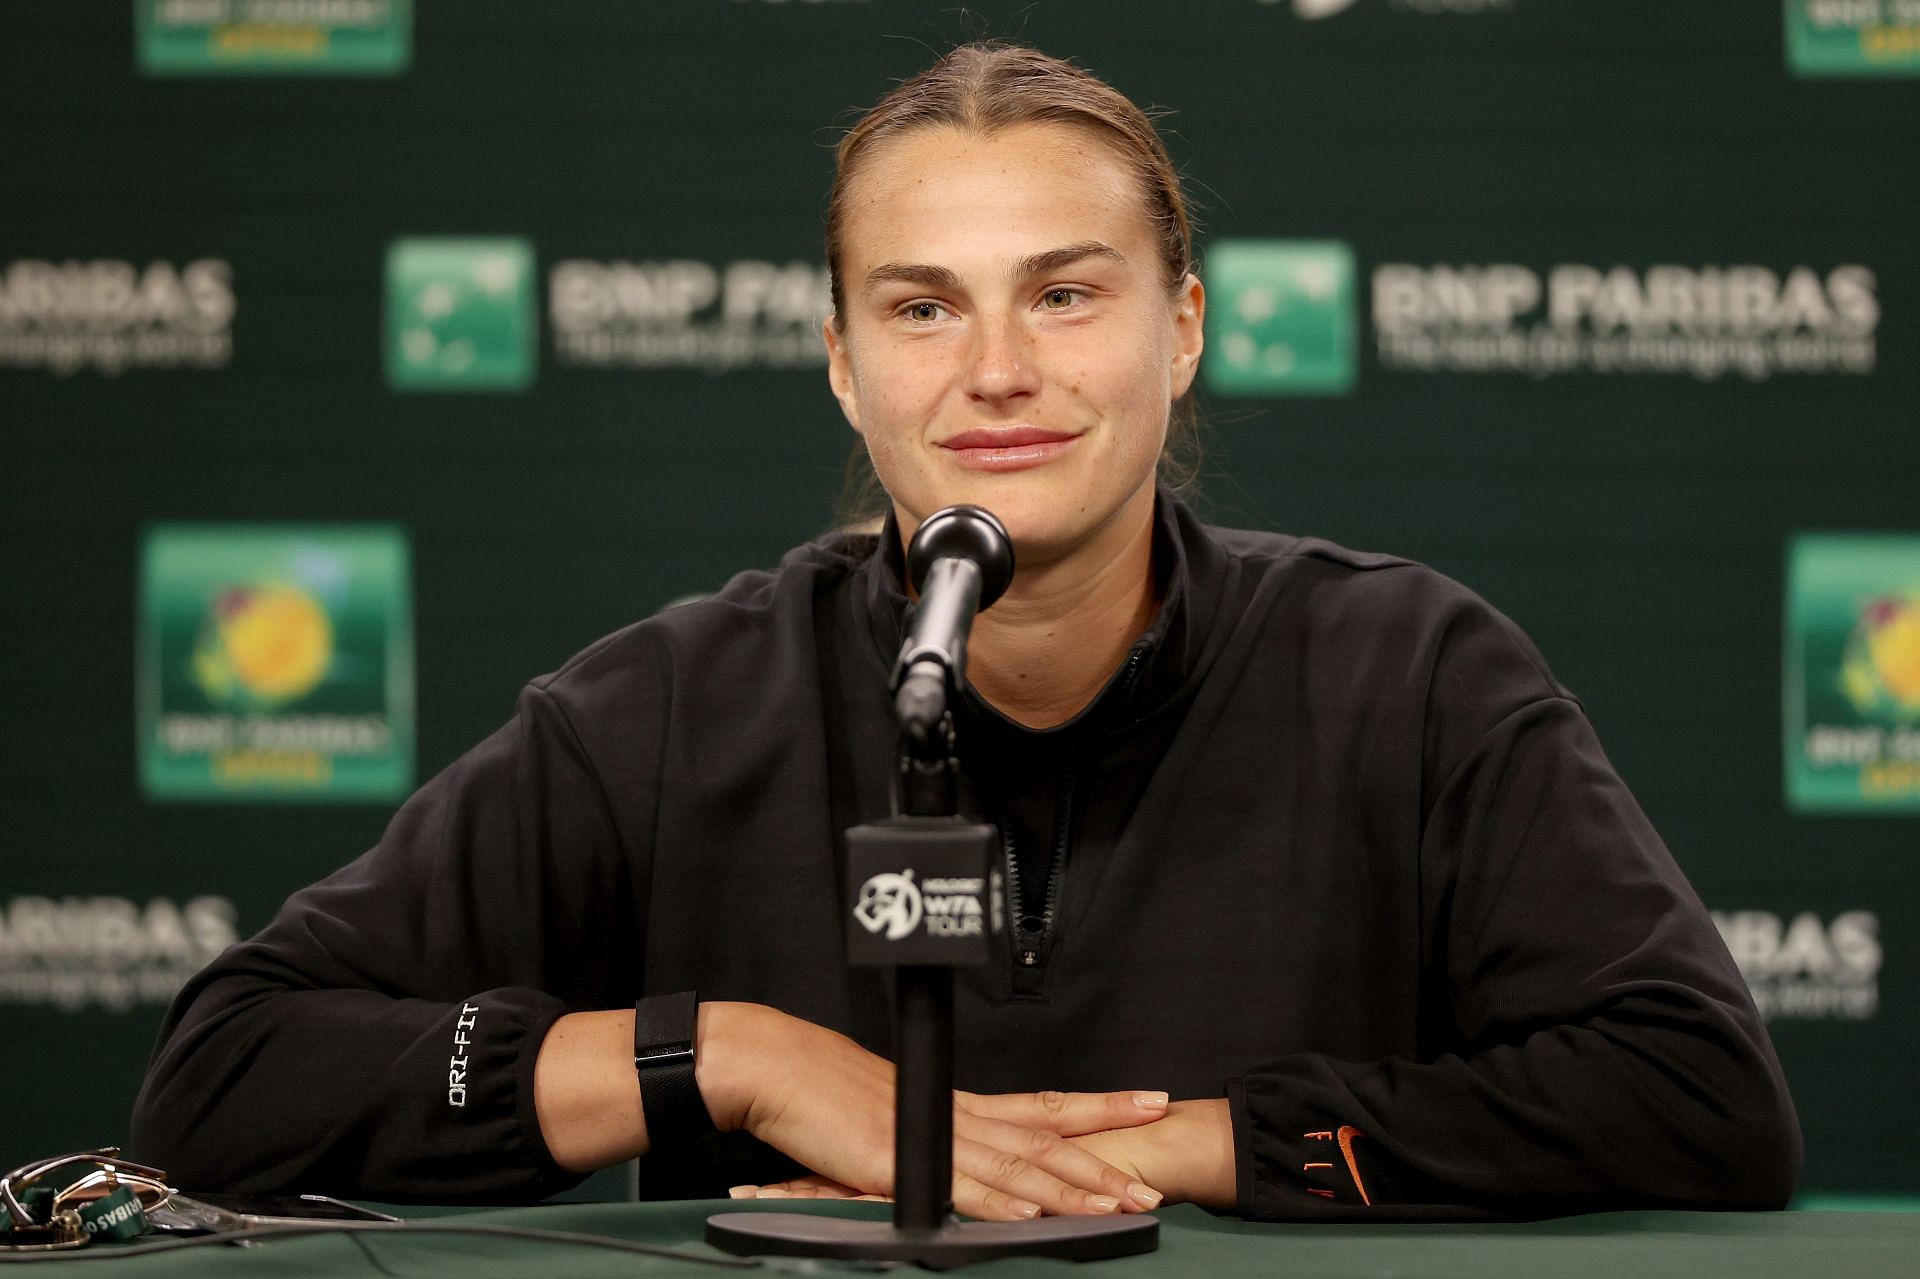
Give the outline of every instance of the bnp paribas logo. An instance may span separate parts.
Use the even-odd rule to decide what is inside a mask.
[[[1327,240],[1226,240],[1212,247],[1206,258],[1208,300],[1205,368],[1208,388],[1225,396],[1342,395],[1352,389],[1356,376],[1355,264],[1352,250],[1343,242]]]
[[[315,74],[326,75],[394,75],[407,70],[411,51],[412,0],[134,0],[138,61],[144,74],[156,76]]]
[[[1790,809],[1807,812],[1920,810],[1920,534],[1802,534],[1789,547],[1784,675],[1786,789]]]
[[[533,381],[537,364],[537,331],[533,247],[521,238],[404,238],[390,244],[386,267],[386,370],[388,385],[400,391],[507,391],[523,389]]]
[[[1868,76],[1920,76],[1920,4],[1913,0],[1785,0],[1785,26],[1787,62],[1790,72],[1804,78]]]
[[[383,800],[403,796],[411,786],[413,745],[413,658],[409,557],[404,532],[388,526],[168,525],[150,527],[143,546],[137,681],[139,753],[143,791],[155,800]]]

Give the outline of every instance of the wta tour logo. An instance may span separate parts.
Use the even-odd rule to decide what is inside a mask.
[[[389,387],[399,391],[517,391],[533,383],[537,365],[533,247],[527,240],[516,238],[406,238],[390,245],[386,267],[386,374]]]
[[[1795,812],[1920,811],[1920,536],[1862,535],[1801,535],[1789,548],[1784,675],[1785,764],[1788,806]]]
[[[1206,272],[1212,294],[1207,314],[1207,358],[1202,365],[1209,389],[1224,396],[1342,395],[1353,388],[1356,374],[1356,323],[1353,252],[1344,242],[1316,240],[1228,240],[1217,245],[1207,256]]]
[[[146,795],[157,800],[245,800],[388,799],[404,795],[412,784],[412,655],[408,553],[402,532],[387,528],[324,527],[160,526],[150,530],[144,547],[138,680],[141,775]]]
[[[151,76],[179,76],[236,74],[397,74],[407,69],[411,48],[412,0],[135,0],[138,57],[141,70]]]
[[[868,932],[878,934],[884,931],[887,940],[896,941],[906,937],[918,927],[923,915],[923,904],[920,892],[913,882],[913,873],[910,869],[899,873],[884,873],[870,877],[862,886],[854,915]]]
[[[1920,75],[1920,0],[1785,0],[1785,31],[1788,69],[1799,78]]]
[[[899,941],[916,932],[924,920],[928,937],[978,937],[984,934],[986,914],[981,899],[987,884],[981,877],[928,877],[921,886],[915,883],[913,869],[873,875],[862,884],[854,911],[855,918],[870,934],[884,934],[886,941]]]

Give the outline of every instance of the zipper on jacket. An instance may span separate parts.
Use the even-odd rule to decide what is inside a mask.
[[[1003,826],[1003,838],[1006,867],[1006,901],[1012,917],[1009,928],[1012,964],[1012,990],[1014,997],[1038,997],[1043,991],[1047,963],[1056,939],[1056,930],[1071,828],[1076,768],[1070,760],[1061,772],[1056,798],[1046,876],[1038,914],[1032,913],[1020,870],[1018,853],[1012,833]],[[1118,679],[1119,702],[1124,705],[1131,696],[1153,645],[1144,639],[1133,646]]]
[[[1017,997],[1036,997],[1043,991],[1046,966],[1054,941],[1071,824],[1075,770],[1070,762],[1062,772],[1056,794],[1052,837],[1043,892],[1036,915],[1020,873],[1017,850],[1010,832],[1004,835],[1007,866],[1008,903],[1015,916],[1010,931],[1012,950],[1012,993]]]
[[[1133,646],[1121,674],[1118,685],[1119,701],[1123,707],[1130,700],[1151,647],[1149,643],[1142,641]]]

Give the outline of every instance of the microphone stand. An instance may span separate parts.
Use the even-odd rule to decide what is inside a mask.
[[[917,1238],[936,1235],[954,1221],[951,1197],[954,1029],[954,969],[935,964],[902,964],[897,968],[894,1005],[896,1087],[894,1230]],[[957,772],[951,714],[942,713],[940,724],[946,743],[931,739],[915,754],[913,732],[904,733],[895,816],[924,821],[964,837],[965,822],[957,815]],[[997,913],[989,901],[988,918],[997,925]]]
[[[896,1076],[895,1205],[891,1224],[793,1213],[729,1212],[708,1217],[707,1242],[729,1253],[912,1263],[937,1271],[1016,1255],[1087,1261],[1154,1251],[1159,1223],[1152,1215],[1060,1216],[1015,1222],[960,1222],[950,1200],[953,1156],[954,969],[1006,959],[1002,878],[996,865],[1003,844],[995,827],[968,821],[958,813],[958,762],[954,723],[947,704],[958,678],[949,666],[906,663],[894,680],[901,731],[891,819],[850,828],[847,833],[849,912],[859,927],[847,927],[849,964],[895,968],[894,1023]],[[978,597],[978,567],[967,563],[976,584],[963,608],[968,623]],[[942,559],[935,572],[958,562]]]

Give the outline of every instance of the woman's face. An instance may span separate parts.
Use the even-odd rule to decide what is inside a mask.
[[[1068,125],[1025,125],[987,136],[942,127],[913,130],[869,155],[851,183],[842,230],[843,310],[828,328],[831,385],[908,529],[944,505],[968,501],[986,507],[1008,524],[1024,567],[1059,559],[1135,515],[1144,523],[1171,405],[1190,385],[1200,352],[1203,292],[1191,275],[1174,291],[1166,284],[1160,246],[1133,175],[1104,143]]]

